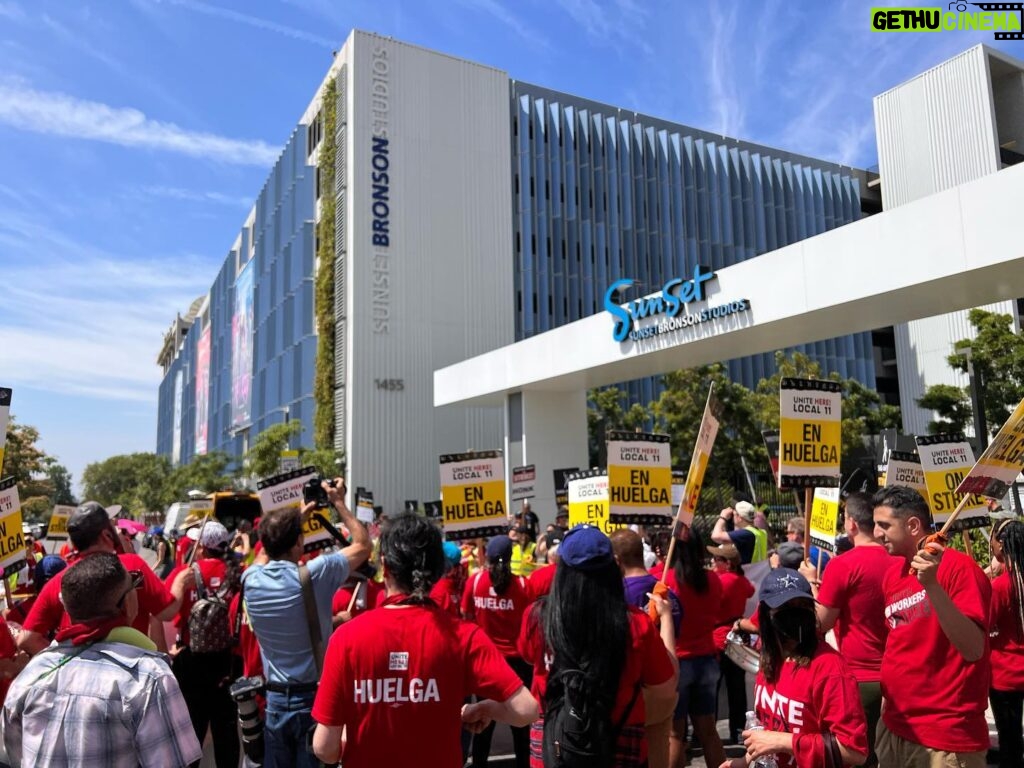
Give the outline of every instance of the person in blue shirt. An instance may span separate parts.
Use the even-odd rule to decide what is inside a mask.
[[[300,510],[293,508],[274,511],[263,516],[260,525],[260,538],[264,549],[243,576],[244,602],[250,625],[260,645],[266,680],[265,768],[318,768],[319,763],[306,746],[307,733],[313,724],[311,712],[323,661],[314,653],[300,580],[300,559],[304,556],[303,523],[316,508],[315,503],[307,503]],[[341,522],[350,532],[351,543],[339,552],[322,554],[309,562],[307,567],[318,616],[323,647],[332,633],[332,597],[351,572],[362,565],[371,554],[371,543],[366,529],[351,512],[344,501],[345,487],[343,480],[337,479],[336,487],[323,483],[329,501],[339,514]]]

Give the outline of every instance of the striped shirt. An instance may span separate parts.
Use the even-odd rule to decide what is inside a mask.
[[[75,647],[66,643],[49,648],[36,655],[12,683],[2,710],[3,739],[12,765],[27,768],[94,768],[99,765],[108,768],[183,768],[201,759],[202,755],[181,690],[162,655],[120,642],[105,641],[88,646]]]

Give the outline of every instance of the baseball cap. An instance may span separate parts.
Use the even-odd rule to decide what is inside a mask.
[[[188,538],[194,541],[198,540],[201,546],[210,549],[216,549],[224,546],[230,541],[231,535],[223,525],[218,521],[210,519],[202,528],[197,527],[189,529],[186,534]]]
[[[462,551],[459,545],[453,541],[445,541],[443,547],[444,555],[450,567],[454,567],[460,564],[462,556]]]
[[[756,509],[750,502],[744,501],[738,501],[734,508],[736,513],[749,522],[753,522]]]
[[[776,552],[779,557],[780,567],[787,569],[795,569],[799,567],[803,560],[804,551],[802,543],[786,541],[782,543],[776,548]]]
[[[735,546],[731,544],[720,544],[713,546],[707,546],[706,549],[712,556],[725,558],[731,560],[739,560],[740,558],[739,552]]]
[[[800,573],[793,569],[780,567],[772,570],[766,575],[761,585],[759,596],[759,602],[764,603],[773,609],[778,608],[791,600],[798,598],[812,598],[812,593],[810,585]]]
[[[486,549],[486,557],[490,560],[511,560],[513,549],[513,544],[510,538],[506,535],[499,535],[492,538],[488,543]]]
[[[88,501],[77,507],[67,522],[67,530],[70,537],[82,541],[95,541],[103,530],[110,529],[111,519],[106,509],[96,501]]]
[[[59,556],[51,554],[43,557],[36,566],[35,571],[35,579],[37,586],[41,587],[55,575],[66,568],[67,564],[65,560]]]
[[[597,569],[614,562],[614,555],[610,540],[603,532],[593,526],[581,524],[568,531],[559,546],[560,562],[572,568],[585,571]]]

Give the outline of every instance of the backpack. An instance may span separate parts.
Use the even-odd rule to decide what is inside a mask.
[[[636,685],[631,700],[618,722],[613,726],[607,706],[602,706],[598,687],[586,673],[579,669],[566,669],[556,675],[561,684],[561,694],[545,702],[543,738],[543,763],[548,768],[610,768],[614,765],[616,741],[633,708],[641,688],[640,682]]]
[[[231,579],[226,578],[220,589],[212,594],[207,592],[198,564],[190,566],[194,569],[198,599],[193,603],[188,617],[189,647],[193,653],[206,653],[228,650],[234,643],[234,635],[229,620],[229,593],[232,588]]]

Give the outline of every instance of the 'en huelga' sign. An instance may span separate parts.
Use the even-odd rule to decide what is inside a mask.
[[[624,432],[609,432],[607,447],[609,508],[609,521],[614,523],[654,525],[671,525],[673,509],[671,502],[672,482],[671,459],[669,436],[662,434],[643,434]]]
[[[508,530],[503,452],[496,450],[444,455],[440,456],[440,479],[444,530],[449,539],[460,539],[493,536]]]
[[[841,385],[832,381],[783,378],[780,385],[780,415],[778,484],[780,488],[837,487],[840,482],[841,402]]]

